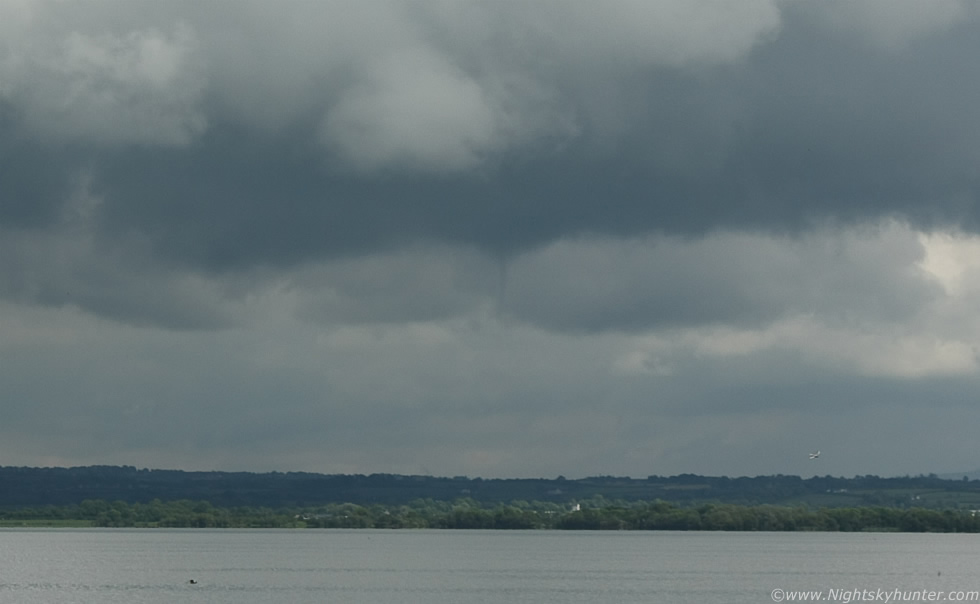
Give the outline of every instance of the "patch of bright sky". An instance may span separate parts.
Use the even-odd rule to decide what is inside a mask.
[[[921,268],[935,277],[949,295],[957,295],[965,289],[971,289],[972,279],[980,277],[980,236],[956,232],[936,232],[932,233],[921,233],[918,237],[926,253],[920,264]]]

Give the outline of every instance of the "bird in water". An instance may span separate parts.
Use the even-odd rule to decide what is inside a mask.
[[[188,583],[194,585],[192,584],[197,584],[197,581],[194,579],[190,579],[188,582]]]

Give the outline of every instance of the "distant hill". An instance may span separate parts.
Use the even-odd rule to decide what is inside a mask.
[[[940,474],[939,477],[944,479],[951,480],[961,480],[965,477],[969,480],[980,480],[980,468],[972,471],[966,472],[954,473]]]
[[[668,477],[652,476],[643,479],[624,477],[602,476],[579,479],[493,479],[380,474],[364,475],[332,475],[297,472],[250,473],[246,472],[193,472],[143,469],[127,466],[91,466],[67,468],[0,467],[0,508],[77,504],[89,499],[133,503],[184,500],[207,501],[216,506],[244,506],[289,507],[344,503],[401,505],[421,498],[442,501],[469,498],[484,503],[507,503],[515,501],[569,502],[601,498],[610,501],[666,500],[683,505],[710,502],[746,504],[806,505],[813,507],[865,506],[922,507],[949,509],[980,509],[980,480],[946,479],[934,475],[894,478],[872,476],[803,478],[796,476],[710,477],[687,474]]]

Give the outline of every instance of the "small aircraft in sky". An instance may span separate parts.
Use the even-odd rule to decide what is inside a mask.
[[[809,459],[813,460],[819,457],[821,453],[819,450],[813,453],[809,453]]]

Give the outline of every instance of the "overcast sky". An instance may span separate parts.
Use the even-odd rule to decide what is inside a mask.
[[[120,464],[154,468],[533,477],[608,475],[895,475],[976,471],[980,393],[980,4],[958,0],[825,2],[657,0],[596,2],[321,1],[54,2],[0,1],[0,465]]]

